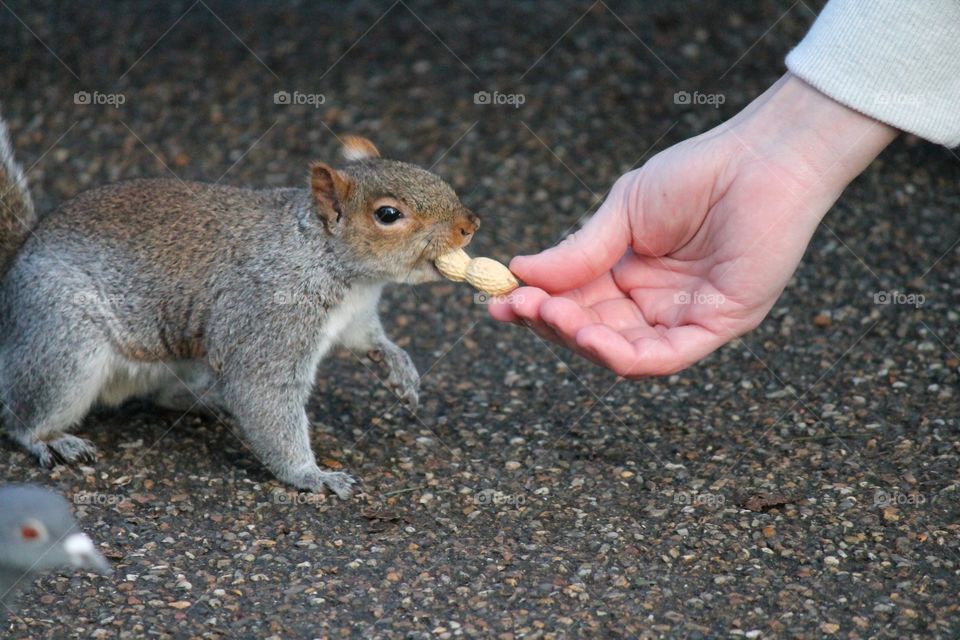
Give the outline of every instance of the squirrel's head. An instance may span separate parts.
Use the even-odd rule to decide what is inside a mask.
[[[342,152],[345,163],[338,170],[322,162],[311,163],[310,185],[317,212],[327,232],[340,238],[354,261],[362,266],[371,276],[395,282],[416,283],[440,279],[440,275],[432,262],[439,256],[467,245],[480,224],[479,218],[463,205],[451,187],[438,176],[415,165],[382,158],[373,143],[362,137],[345,136]]]

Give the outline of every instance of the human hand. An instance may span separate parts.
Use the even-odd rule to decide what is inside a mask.
[[[707,133],[671,147],[617,181],[599,210],[581,229],[556,246],[534,256],[517,256],[509,266],[527,285],[489,308],[494,319],[522,324],[625,377],[670,374],[695,363],[730,340],[756,327],[769,311],[793,274],[818,223],[846,186],[896,136],[896,130],[841,105],[788,73],[736,117]]]

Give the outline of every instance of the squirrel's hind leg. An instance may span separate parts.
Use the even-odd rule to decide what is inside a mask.
[[[85,417],[96,400],[105,381],[110,374],[112,355],[109,345],[94,338],[83,340],[75,332],[71,340],[60,349],[34,350],[18,354],[9,352],[4,355],[5,369],[4,374],[5,390],[3,394],[3,421],[10,436],[36,457],[42,466],[49,467],[57,463],[92,462],[96,456],[96,447],[89,441],[66,433]]]
[[[58,464],[91,463],[95,461],[97,453],[95,445],[88,440],[69,434],[62,433],[48,440],[41,439],[25,430],[13,430],[12,437],[30,453],[36,457],[40,465],[45,468],[50,468]]]

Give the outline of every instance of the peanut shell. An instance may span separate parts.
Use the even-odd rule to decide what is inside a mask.
[[[520,284],[507,267],[496,261],[485,257],[471,258],[464,250],[459,249],[438,257],[435,261],[438,270],[448,279],[459,282],[464,280],[479,290],[492,296],[504,295],[516,289]]]
[[[492,296],[506,295],[518,287],[519,283],[507,267],[496,261],[485,257],[478,257],[469,262],[465,280],[476,288]]]
[[[435,264],[438,270],[447,278],[453,281],[460,282],[464,281],[466,277],[468,265],[471,260],[470,256],[462,249],[450,252],[439,257],[435,260]]]

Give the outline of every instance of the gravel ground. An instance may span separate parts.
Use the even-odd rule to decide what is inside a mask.
[[[0,623],[10,638],[617,637],[956,638],[960,562],[957,292],[956,214],[960,200],[960,160],[950,152],[906,137],[898,141],[847,191],[816,236],[793,282],[761,328],[692,369],[665,379],[625,382],[518,328],[495,324],[463,285],[441,284],[389,291],[382,308],[388,332],[410,351],[424,375],[418,416],[407,414],[366,368],[344,353],[323,364],[310,410],[317,456],[362,478],[366,493],[352,501],[289,492],[262,469],[229,422],[165,412],[140,404],[92,416],[78,429],[102,451],[96,466],[43,471],[7,440],[1,443],[0,479],[45,484],[75,499],[79,519],[118,569],[113,578],[47,575],[32,589],[19,616]],[[45,209],[88,187],[123,178],[167,175],[256,186],[301,184],[308,160],[333,155],[336,131],[365,133],[390,156],[434,166],[486,220],[473,250],[500,259],[550,246],[596,205],[616,177],[663,148],[728,118],[783,72],[782,57],[811,24],[818,3],[607,2],[363,3],[169,2],[9,2],[0,10],[3,105],[39,205]],[[723,96],[722,104],[676,104],[676,91]],[[474,103],[478,91],[500,92],[490,105]],[[894,291],[895,304],[875,304],[876,294]],[[285,90],[295,104],[276,104],[274,95]]]

